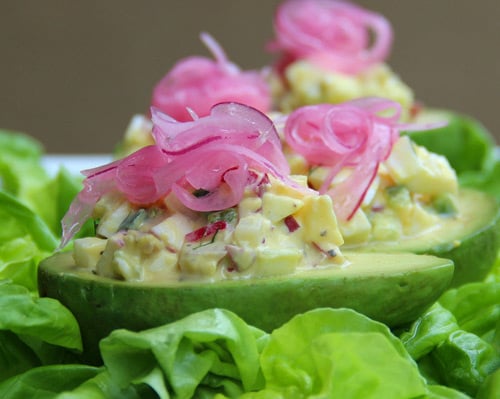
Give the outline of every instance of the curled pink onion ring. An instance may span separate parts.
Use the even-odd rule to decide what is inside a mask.
[[[199,116],[204,116],[208,115],[212,106],[218,103],[231,101],[246,104],[264,112],[269,111],[271,106],[271,97],[269,88],[262,74],[256,71],[242,71],[234,64],[229,61],[220,45],[207,33],[201,33],[201,39],[214,56],[215,60],[199,56],[191,56],[181,60],[166,74],[154,88],[152,96],[151,105],[179,121],[187,121],[192,119],[189,109]]]
[[[326,166],[329,172],[320,189],[320,193],[327,193],[332,197],[336,214],[342,220],[349,220],[360,206],[370,185],[377,174],[379,164],[389,156],[394,143],[398,138],[401,130],[424,130],[443,125],[441,123],[416,125],[399,123],[401,108],[400,104],[391,100],[373,97],[354,100],[340,104],[320,104],[299,108],[290,114],[284,126],[285,141],[295,152],[302,155],[311,166]],[[351,168],[350,177],[331,187],[333,179],[344,168]]]
[[[282,52],[282,64],[299,59],[305,59],[323,68],[350,74],[357,74],[386,59],[389,55],[393,39],[392,27],[385,17],[377,13],[365,9],[347,1],[335,0],[286,0],[277,9],[274,20],[275,38],[268,46],[270,50]]]

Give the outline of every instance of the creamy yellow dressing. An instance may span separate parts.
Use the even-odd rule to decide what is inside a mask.
[[[210,280],[233,279],[290,274],[300,270],[344,266],[346,262],[340,250],[343,240],[333,209],[330,197],[321,195],[305,187],[306,179],[298,177],[294,187],[272,177],[269,177],[269,183],[264,183],[259,191],[248,187],[241,202],[235,207],[221,212],[199,213],[187,209],[170,194],[162,203],[148,209],[137,209],[118,194],[110,194],[103,197],[95,208],[93,216],[98,221],[97,236],[75,240],[73,255],[78,266],[90,269],[98,275],[116,279],[132,281],[153,281]],[[212,226],[210,234],[199,233],[208,227]],[[214,230],[213,225],[221,227]]]

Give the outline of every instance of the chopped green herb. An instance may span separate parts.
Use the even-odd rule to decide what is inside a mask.
[[[209,214],[208,213],[207,219],[209,223],[213,223],[221,220],[230,223],[233,221],[237,220],[237,212],[235,208],[231,208],[221,211],[213,212]]]
[[[209,191],[201,188],[193,191],[193,195],[198,198],[203,197],[209,194]]]
[[[411,203],[411,199],[409,190],[404,186],[400,185],[391,186],[386,188],[386,192],[388,196],[388,205],[394,208],[399,208],[407,206]]]
[[[436,197],[432,205],[433,209],[437,212],[442,215],[447,215],[452,216],[457,214],[457,207],[451,196],[447,194],[443,194]]]
[[[131,212],[122,222],[119,227],[117,231],[124,230],[128,230],[133,229],[137,230],[143,223],[146,219],[150,213],[145,209],[141,208],[136,211]]]

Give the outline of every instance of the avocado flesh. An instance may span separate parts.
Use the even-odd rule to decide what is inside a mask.
[[[500,245],[500,213],[499,206],[494,198],[480,191],[469,189],[461,189],[458,198],[458,217],[451,216],[444,219],[442,223],[429,231],[416,237],[403,238],[397,241],[385,242],[371,242],[355,246],[343,245],[344,249],[363,252],[411,252],[421,254],[429,254],[453,260],[455,267],[454,276],[450,286],[458,286],[468,282],[479,281],[483,280],[491,269],[495,262]]]
[[[135,283],[113,280],[95,275],[74,265],[71,253],[59,253],[42,261],[39,267],[39,285],[40,295],[57,299],[73,312],[81,327],[85,360],[94,363],[99,362],[98,341],[116,328],[125,328],[137,331],[172,322],[190,314],[209,308],[225,308],[239,315],[249,324],[270,332],[297,314],[319,307],[349,307],[391,326],[399,326],[414,320],[447,289],[453,275],[453,263],[449,260],[427,255],[403,254],[372,254],[364,253],[346,254],[349,266],[298,272],[292,275],[284,276],[211,282],[187,281],[167,284]]]

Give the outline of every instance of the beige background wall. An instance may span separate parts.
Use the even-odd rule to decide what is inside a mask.
[[[260,67],[272,59],[263,50],[264,43],[272,36],[272,13],[279,0],[171,0],[167,1],[99,0],[76,1],[48,0],[38,1],[18,0],[1,2],[0,8],[0,127],[29,133],[42,141],[49,153],[65,153],[110,152],[120,138],[131,116],[147,110],[152,87],[180,57],[194,54],[209,55],[198,39],[199,32],[205,30],[211,33],[225,49],[231,59],[245,69]],[[496,0],[381,0],[377,1],[359,0],[361,4],[385,14],[393,25],[396,34],[390,64],[414,90],[418,98],[433,106],[450,108],[469,113],[479,119],[500,138],[500,2]]]

